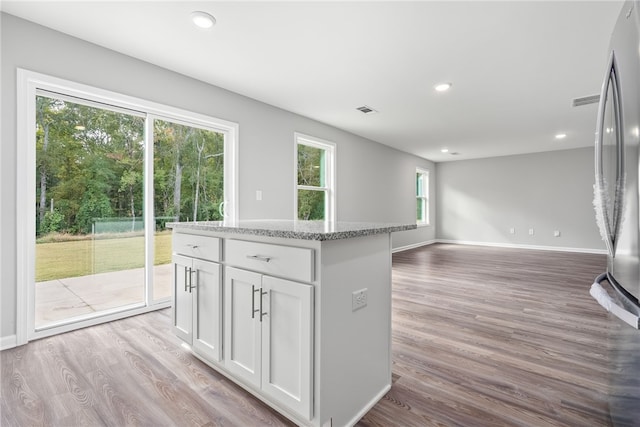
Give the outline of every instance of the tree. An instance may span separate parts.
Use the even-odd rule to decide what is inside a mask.
[[[55,178],[52,173],[58,166],[59,155],[60,151],[57,146],[63,141],[68,140],[73,131],[74,118],[68,112],[64,101],[44,96],[36,96],[36,138],[37,170],[39,174],[39,187],[36,192],[39,196],[38,209],[38,224],[42,223],[47,210],[48,190]]]
[[[36,115],[37,125],[42,131],[42,138],[41,150],[43,154],[42,158],[46,158],[46,155],[49,143],[49,134],[50,126],[52,121],[50,107],[53,99],[39,96],[36,100]],[[43,223],[46,210],[47,188],[48,168],[46,163],[43,159],[38,165],[38,169],[40,174],[40,195],[38,211],[39,211],[39,224]]]
[[[38,234],[56,231],[70,233],[90,233],[96,218],[115,217],[131,219],[131,230],[134,230],[136,218],[141,216],[144,203],[144,161],[145,157],[144,132],[145,117],[53,98],[38,97],[37,160],[40,179],[37,185],[38,223]],[[218,206],[224,199],[224,135],[215,131],[154,119],[154,209],[156,217],[171,217],[175,220],[202,219],[219,219]],[[58,214],[46,220],[47,202],[55,198],[55,209]]]
[[[299,186],[317,187],[319,188],[325,186],[324,177],[324,161],[325,151],[322,149],[302,144],[298,144],[297,173],[298,173],[297,180]],[[302,189],[298,189],[298,219],[307,220],[318,220],[325,219],[325,191],[320,190]]]
[[[220,219],[217,207],[224,197],[224,157],[224,136],[217,132],[169,122],[156,120],[154,124],[154,148],[155,158],[154,163],[155,207],[157,216],[172,216],[175,220]],[[167,208],[171,205],[172,209]]]
[[[194,201],[193,220],[197,222],[198,212],[198,207],[200,187],[200,175],[202,156],[205,146],[205,140],[200,134],[199,137],[194,138],[194,142],[197,150],[197,166],[196,177],[195,190]]]

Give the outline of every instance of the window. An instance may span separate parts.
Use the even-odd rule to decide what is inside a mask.
[[[416,193],[417,203],[416,220],[418,225],[429,225],[429,171],[424,169],[416,168]]]
[[[315,138],[296,133],[295,140],[296,182],[296,188],[294,196],[295,215],[298,220],[320,220],[335,221],[335,144]]]
[[[166,222],[181,221],[235,219],[236,181],[235,175],[237,124],[24,70],[18,70],[19,85],[18,108],[19,168],[25,171],[25,179],[18,181],[18,267],[21,284],[18,299],[19,332],[18,343],[167,306],[171,296],[171,231],[165,227]]]

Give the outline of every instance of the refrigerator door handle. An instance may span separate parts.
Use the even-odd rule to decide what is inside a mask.
[[[607,279],[607,274],[603,273],[596,278],[590,289],[590,294],[601,306],[624,322],[636,329],[640,329],[640,318],[619,305],[612,299],[600,283]]]
[[[615,52],[612,50],[608,63],[607,72],[602,85],[597,116],[595,147],[595,166],[594,203],[598,225],[603,239],[611,256],[615,256],[616,244],[623,209],[625,177],[624,164],[624,144],[623,140],[624,128],[622,114],[622,102],[617,62]],[[606,131],[615,133],[616,167],[615,187],[612,194],[609,193],[604,172],[604,160],[603,156],[605,129],[605,118],[607,110],[607,102],[609,90],[611,88],[611,105],[613,116],[613,128]]]

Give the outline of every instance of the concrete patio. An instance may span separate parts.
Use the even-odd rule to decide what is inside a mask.
[[[132,304],[144,302],[144,268],[139,268],[128,270],[97,274],[86,276],[45,281],[36,283],[35,304],[35,326],[38,328],[50,323]],[[154,300],[163,299],[171,296],[171,286],[172,264],[154,266]]]

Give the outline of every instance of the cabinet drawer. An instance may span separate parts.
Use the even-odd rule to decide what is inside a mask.
[[[225,258],[227,264],[260,272],[272,275],[303,281],[310,282],[314,280],[314,253],[313,249],[244,241],[231,239],[226,241]]]
[[[195,258],[211,261],[218,262],[220,261],[220,238],[180,233],[174,233],[172,245],[174,253],[189,256]]]

